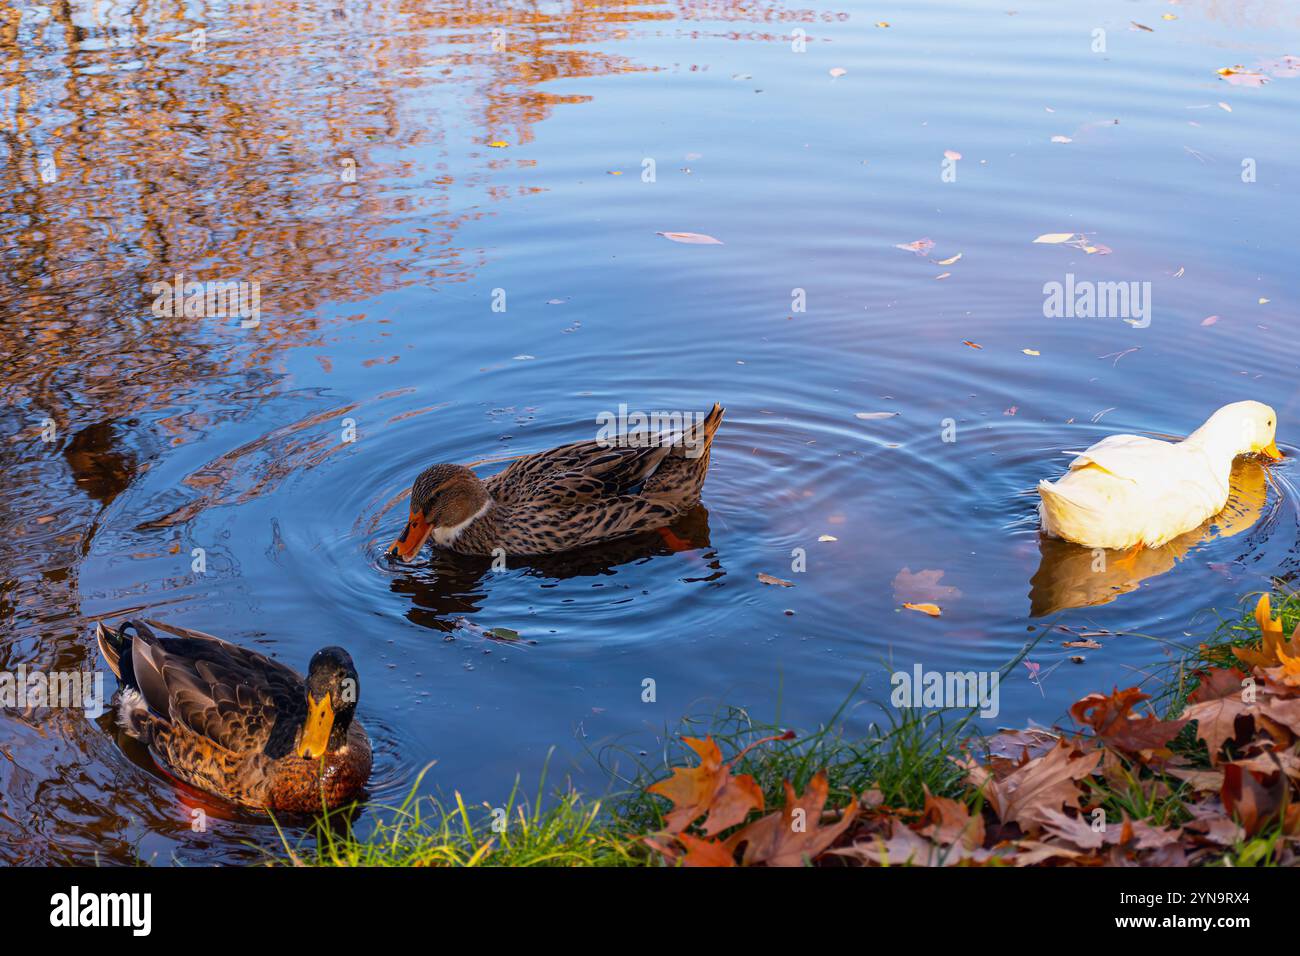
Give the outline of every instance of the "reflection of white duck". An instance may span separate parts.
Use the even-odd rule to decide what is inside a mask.
[[[1041,523],[1046,534],[1093,548],[1123,549],[1138,546],[1157,547],[1195,528],[1222,510],[1228,500],[1232,462],[1239,455],[1258,452],[1275,459],[1282,457],[1275,444],[1276,414],[1271,407],[1252,400],[1225,405],[1185,440],[1174,443],[1132,435],[1113,435],[1090,447],[1071,462],[1069,472],[1056,482],[1039,481]]]
[[[1038,569],[1031,579],[1029,596],[1032,616],[1038,617],[1068,608],[1103,605],[1137,589],[1144,582],[1170,571],[1193,550],[1215,539],[1227,539],[1249,531],[1259,522],[1266,506],[1268,485],[1267,470],[1258,460],[1242,457],[1234,462],[1230,479],[1231,491],[1227,506],[1209,521],[1159,547],[1136,549],[1131,556],[1107,561],[1097,561],[1097,551],[1043,535],[1038,541],[1041,557]]]

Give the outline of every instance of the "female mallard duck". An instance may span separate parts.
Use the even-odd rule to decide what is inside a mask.
[[[1277,415],[1271,407],[1252,400],[1223,406],[1185,440],[1174,443],[1132,435],[1113,435],[1090,447],[1071,462],[1069,472],[1054,483],[1039,481],[1041,523],[1046,534],[1092,548],[1126,549],[1136,546],[1157,547],[1199,526],[1224,508],[1229,496],[1232,461],[1241,454],[1259,453],[1278,460],[1282,456],[1275,443]]]
[[[359,694],[359,679],[351,658],[341,647],[325,647],[312,656],[306,681],[294,670],[262,655],[199,632],[156,626],[181,636],[158,638],[144,621],[126,621],[115,632],[100,622],[96,634],[102,655],[122,685],[117,718],[127,734],[145,743],[161,766],[182,781],[252,810],[309,813],[343,805],[360,794],[371,771],[371,746],[363,727],[353,719]]]
[[[406,561],[413,559],[430,535],[437,545],[460,553],[486,555],[501,549],[505,554],[532,555],[554,553],[664,527],[697,504],[709,464],[711,443],[725,411],[717,404],[703,420],[680,431],[630,434],[622,444],[603,439],[575,443],[517,459],[498,474],[482,481],[466,466],[438,463],[419,474],[412,486],[408,524],[388,551]]]

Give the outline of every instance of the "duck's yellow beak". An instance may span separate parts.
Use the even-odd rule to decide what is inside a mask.
[[[334,713],[328,691],[318,703],[311,695],[307,694],[309,712],[301,736],[298,751],[300,757],[310,760],[318,759],[325,754],[334,719]]]
[[[1275,461],[1283,460],[1284,456],[1278,447],[1275,440],[1266,447],[1262,449],[1259,453]]]
[[[412,508],[408,522],[402,534],[390,547],[388,551],[389,556],[396,554],[402,561],[409,561],[417,555],[433,528],[424,520],[424,516]]]

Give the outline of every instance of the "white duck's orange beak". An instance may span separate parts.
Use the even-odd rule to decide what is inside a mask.
[[[390,547],[388,551],[388,555],[395,555],[403,561],[410,561],[417,555],[432,531],[432,527],[425,521],[423,515],[412,509],[406,526],[402,534]]]
[[[1278,447],[1275,440],[1266,447],[1260,450],[1260,454],[1274,461],[1280,461],[1285,457]]]

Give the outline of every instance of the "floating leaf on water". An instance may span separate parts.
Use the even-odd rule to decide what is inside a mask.
[[[1201,326],[1211,326],[1218,322],[1220,317],[1217,315],[1211,315],[1202,320]]]
[[[1272,77],[1291,77],[1300,76],[1300,56],[1284,55],[1279,60],[1265,64],[1264,68]]]
[[[1051,233],[1040,235],[1032,241],[1035,243],[1052,244],[1056,244],[1068,242],[1075,238],[1076,233]]]
[[[1258,304],[1268,304],[1271,300],[1267,298],[1262,297],[1258,299]]]
[[[497,141],[492,141],[487,144],[489,147],[496,148],[506,148],[510,145],[508,142],[501,140],[495,140]]]
[[[1026,348],[1022,350],[1023,354],[1030,356],[1039,356],[1041,353],[1037,350]]]
[[[1069,143],[1073,142],[1072,137],[1061,135],[1055,135],[1051,137],[1051,142],[1056,143]]]
[[[1219,101],[1217,105],[1222,109],[1228,112],[1232,113],[1232,108],[1227,102]]]
[[[486,632],[487,635],[500,640],[512,642],[519,640],[521,636],[518,632],[512,629],[503,627],[495,627]]]
[[[918,255],[927,255],[934,246],[934,241],[928,238],[923,238],[913,242],[904,244],[896,244],[895,248],[912,252]]]
[[[855,417],[862,420],[875,420],[892,418],[898,415],[898,412],[863,412],[855,413]]]
[[[942,266],[948,266],[954,264],[962,258],[963,253],[959,253],[954,256],[943,260],[935,261],[935,264]]]
[[[935,276],[935,280],[942,280],[947,278],[951,276],[951,272],[945,272]]]
[[[1231,68],[1227,67],[1217,70],[1218,75],[1232,85],[1251,87],[1257,87],[1265,85],[1269,80],[1265,75],[1247,70],[1243,67],[1237,66]]]
[[[941,583],[946,571],[939,569],[924,569],[913,573],[909,567],[904,567],[895,577],[892,583],[895,600],[900,602],[941,601],[957,600],[963,594],[958,588]]]
[[[923,613],[933,617],[940,617],[942,612],[941,608],[934,604],[930,603],[904,603],[902,606],[907,609]]]
[[[829,75],[835,79],[847,74],[848,71],[844,68],[840,67],[834,67],[829,70]]]
[[[1154,32],[1152,27],[1147,26],[1142,24],[1135,21],[1130,21],[1130,22],[1134,28],[1147,32]]]
[[[982,349],[982,346],[972,341],[968,340],[963,340],[962,344],[974,349]]]
[[[875,22],[875,26],[878,28],[890,28],[890,23],[883,21]]]
[[[1162,19],[1169,21],[1178,19],[1176,15],[1171,13],[1162,13]]]
[[[656,234],[675,242],[687,244],[723,244],[720,240],[708,235],[689,232],[657,232]]]
[[[774,585],[788,588],[794,586],[793,582],[788,581],[765,573],[759,572],[756,577],[760,582],[769,585]]]
[[[962,154],[957,151],[949,149],[944,151],[945,158],[952,160],[958,160],[962,159]]]
[[[834,542],[838,541],[838,538],[834,536],[826,534],[824,534],[818,537],[818,542]]]
[[[1069,648],[1096,649],[1101,649],[1102,645],[1090,639],[1082,639],[1084,640],[1070,641],[1063,642],[1062,646]]]

